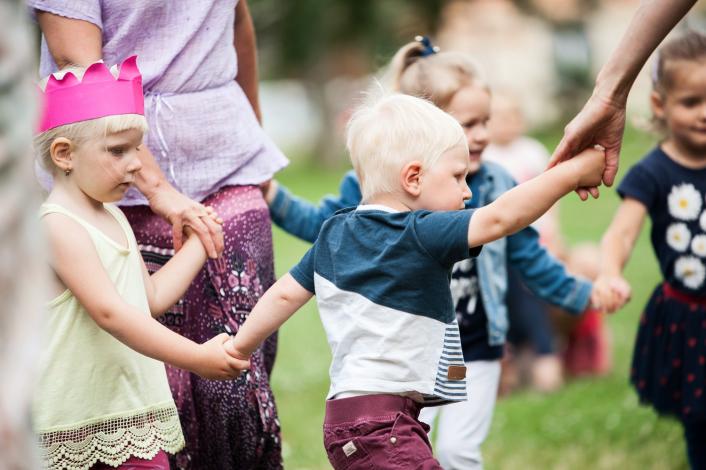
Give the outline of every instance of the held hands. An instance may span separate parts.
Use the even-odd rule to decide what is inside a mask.
[[[249,365],[249,359],[250,355],[244,353],[238,349],[237,344],[237,340],[235,336],[231,336],[230,339],[224,346],[225,349],[230,356],[240,361],[248,361]]]
[[[223,231],[222,227],[223,221],[212,206],[204,206],[206,213],[206,217],[212,221],[213,223],[217,224],[216,232],[214,235],[213,240],[221,245],[225,244],[224,243],[223,236]],[[198,236],[194,229],[185,224],[183,232],[187,239],[191,239],[194,235]],[[203,249],[207,249],[206,245]]]
[[[160,190],[150,197],[149,202],[151,209],[170,223],[172,227],[174,246],[177,251],[182,248],[184,228],[189,227],[201,241],[209,257],[215,259],[223,252],[224,244],[220,225],[208,211],[205,206],[188,198],[171,187]]]
[[[236,358],[227,351],[227,347],[230,343],[230,337],[227,333],[222,333],[199,346],[199,357],[194,372],[200,376],[208,379],[221,380],[225,380],[237,378],[242,372],[250,367],[250,361],[246,358]]]
[[[593,289],[591,295],[591,302],[594,307],[608,313],[613,313],[624,306],[631,299],[631,288],[628,282],[621,276],[599,275],[593,285]]]
[[[594,188],[595,192],[594,197],[597,197],[598,192],[597,188],[601,183],[602,177],[605,167],[605,154],[602,148],[597,147],[584,150],[567,162],[563,163],[565,165],[574,165],[576,178],[577,176],[576,188]]]
[[[599,92],[595,92],[581,111],[565,128],[564,136],[555,150],[549,163],[550,168],[563,161],[570,159],[579,152],[594,145],[599,145],[605,149],[605,167],[602,177],[603,183],[609,187],[613,184],[618,168],[620,151],[622,142],[625,123],[625,105],[624,100],[617,100],[602,96]],[[593,196],[597,197],[597,186],[582,188],[577,191],[582,200],[586,200],[588,195],[586,190],[590,190]]]

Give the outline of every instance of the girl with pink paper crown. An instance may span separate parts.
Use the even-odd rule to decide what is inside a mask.
[[[176,334],[155,320],[181,297],[206,260],[206,251],[196,236],[190,235],[181,250],[155,275],[149,276],[132,231],[123,213],[115,205],[129,188],[141,166],[138,155],[146,128],[141,76],[134,56],[122,62],[117,80],[104,64],[96,63],[85,69],[51,75],[44,89],[44,110],[34,145],[43,166],[52,173],[54,185],[39,213],[49,242],[53,272],[52,300],[48,303],[46,338],[32,417],[48,469],[131,468],[169,469],[166,452],[175,453],[184,446],[184,439],[162,361],[212,379],[229,379],[238,376],[238,370],[248,365],[229,356],[222,345],[229,338],[224,332],[201,345]],[[217,223],[222,222],[211,208],[208,216]]]

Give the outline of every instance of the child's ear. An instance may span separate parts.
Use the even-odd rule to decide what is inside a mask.
[[[410,195],[417,198],[420,195],[421,191],[422,163],[416,160],[406,164],[402,169],[400,175],[402,188]]]
[[[652,91],[650,98],[650,102],[652,111],[654,115],[657,119],[664,120],[664,99],[660,93],[656,91]]]
[[[69,139],[62,137],[57,137],[52,143],[50,147],[50,153],[52,161],[56,167],[65,172],[69,170],[73,169],[72,154],[72,144]]]

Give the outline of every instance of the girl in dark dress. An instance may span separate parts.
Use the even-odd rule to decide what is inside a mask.
[[[666,139],[628,171],[617,191],[623,200],[603,240],[601,273],[596,283],[596,290],[616,299],[629,294],[629,288],[621,273],[647,215],[651,220],[651,242],[659,263],[663,279],[656,287],[641,317],[631,368],[631,380],[642,402],[650,405],[661,414],[676,417],[683,424],[690,466],[694,469],[706,468],[706,352],[706,36],[691,32],[665,44],[660,50],[653,76],[654,89],[651,98],[655,120],[666,131]]]

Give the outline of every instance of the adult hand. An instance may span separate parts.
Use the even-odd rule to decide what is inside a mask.
[[[610,187],[613,183],[618,169],[619,157],[625,123],[625,103],[613,101],[594,93],[581,111],[565,128],[565,134],[550,159],[549,168],[562,161],[567,160],[586,148],[596,145],[600,145],[605,149],[606,165],[603,174],[603,183]],[[596,198],[598,194],[598,187],[580,189],[577,191],[582,200],[587,200],[587,190]]]
[[[223,252],[224,244],[220,224],[210,216],[208,209],[203,205],[190,199],[169,186],[155,192],[149,199],[150,206],[153,211],[168,221],[172,226],[174,248],[178,251],[183,246],[183,234],[185,225],[190,227],[199,238],[210,258],[216,258]]]

